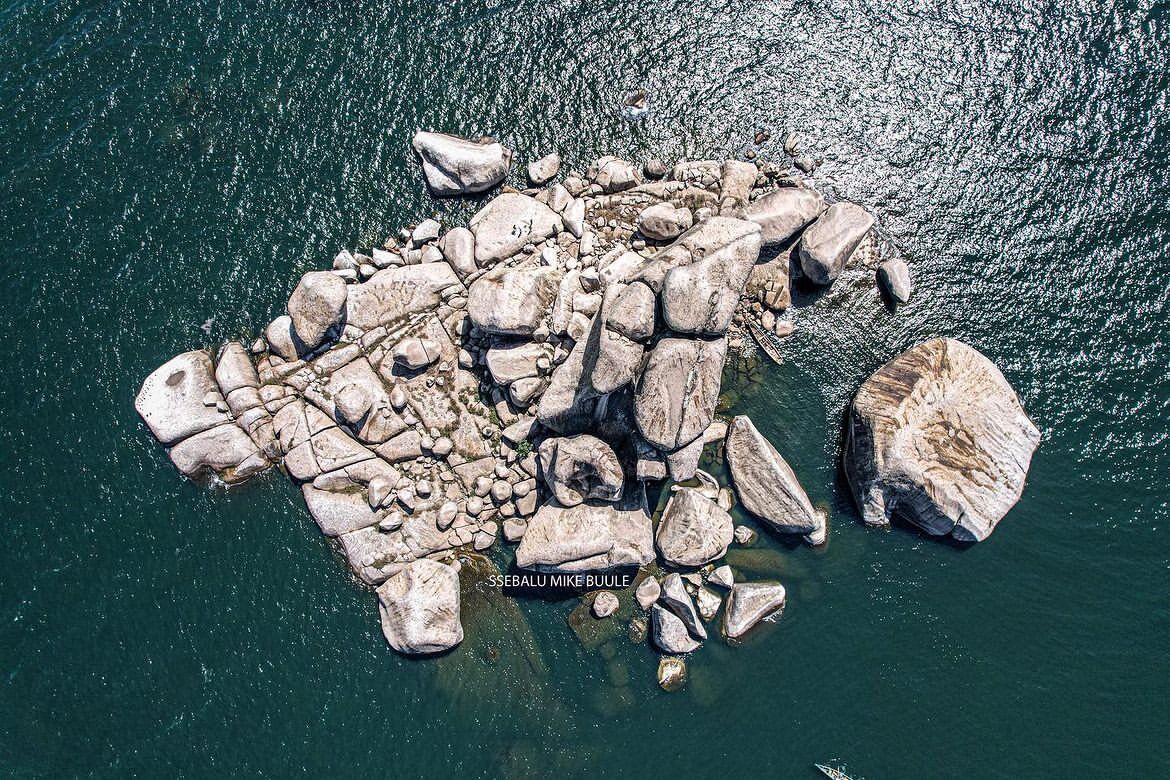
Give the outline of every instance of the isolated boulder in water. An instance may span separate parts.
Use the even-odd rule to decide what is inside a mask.
[[[836,279],[855,250],[871,229],[874,223],[873,217],[859,205],[847,202],[839,202],[830,206],[802,236],[798,251],[802,271],[809,280],[820,285],[827,285]]]
[[[449,566],[423,557],[411,562],[400,572],[389,579],[377,588],[381,623],[386,640],[396,651],[409,655],[418,655],[442,652],[459,644],[464,637],[459,615],[460,601],[459,578],[455,570]]]
[[[329,333],[342,323],[347,297],[346,283],[339,275],[327,271],[304,273],[289,300],[287,308],[296,336],[309,351],[315,349],[324,343]]]
[[[1028,417],[1013,389],[993,363],[972,347],[953,339],[935,339],[914,347],[883,366],[864,382],[851,403],[844,456],[845,474],[867,525],[886,526],[895,514],[933,535],[949,534],[961,541],[983,541],[1020,497],[1032,455],[1040,440],[1040,432]]]
[[[824,198],[815,190],[803,187],[783,187],[770,192],[751,203],[744,212],[744,217],[760,225],[763,243],[767,245],[774,245],[786,242],[819,217],[825,209]]]
[[[727,600],[723,626],[725,635],[729,638],[736,639],[744,635],[761,620],[776,612],[784,606],[786,595],[785,587],[778,582],[753,582],[751,583],[737,583],[733,585]]]
[[[593,500],[614,502],[621,499],[624,481],[621,465],[613,449],[605,442],[587,433],[572,437],[550,438],[541,443],[538,453],[541,471],[546,482],[555,499],[563,506],[575,506],[587,500]]]
[[[902,304],[909,302],[911,292],[911,282],[908,268],[906,262],[899,257],[884,261],[879,267],[877,273],[878,280],[894,302]]]
[[[442,133],[419,131],[414,136],[412,146],[420,158],[427,183],[433,194],[442,197],[456,196],[483,192],[497,185],[505,178],[510,167],[512,151],[495,141],[477,142]]]
[[[813,535],[825,526],[825,516],[815,509],[791,468],[769,441],[762,436],[748,417],[740,415],[734,418],[728,429],[725,448],[729,468],[737,495],[744,508],[765,521],[780,533],[796,533]]]
[[[713,501],[691,488],[682,488],[672,493],[664,511],[657,530],[656,543],[664,559],[672,565],[691,567],[701,566],[724,555],[733,538],[733,522],[731,516]]]

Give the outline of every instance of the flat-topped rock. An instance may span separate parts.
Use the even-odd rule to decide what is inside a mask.
[[[208,406],[204,399],[220,395],[211,358],[206,350],[194,350],[176,356],[152,372],[144,381],[135,399],[135,408],[156,438],[164,445],[171,445],[189,436],[229,422],[227,413],[218,409],[214,401]]]
[[[1017,395],[998,368],[977,350],[955,339],[936,339],[917,345],[883,366],[863,383],[850,406],[844,457],[845,474],[867,525],[886,526],[895,514],[934,536],[949,534],[960,541],[981,541],[988,536],[1021,495],[1033,452],[1040,442],[1040,432],[1026,414]]]
[[[548,318],[552,303],[557,296],[562,270],[547,266],[523,265],[515,267],[499,267],[486,272],[473,282],[468,292],[468,313],[474,325],[489,333],[504,335],[530,335]]]
[[[475,261],[480,268],[487,268],[518,253],[528,244],[536,244],[561,231],[563,227],[561,217],[544,204],[535,199],[519,193],[504,193],[493,199],[471,218],[469,225],[475,239]]]
[[[611,570],[616,568],[642,566],[654,560],[655,556],[651,518],[643,502],[632,496],[618,504],[590,501],[569,508],[553,502],[543,504],[529,521],[527,529],[516,551],[516,564],[519,568],[568,573]]]

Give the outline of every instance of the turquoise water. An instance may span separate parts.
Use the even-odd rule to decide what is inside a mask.
[[[93,3],[10,2],[0,7],[0,230],[5,260],[0,302],[7,365],[0,383],[3,541],[0,545],[0,773],[9,776],[557,776],[811,776],[811,762],[839,758],[867,777],[1126,777],[1170,775],[1168,448],[1167,246],[1170,241],[1170,44],[1166,4],[1089,2],[736,2],[720,9],[688,3],[427,2]],[[825,551],[765,541],[736,562],[747,575],[780,577],[790,600],[781,622],[736,649],[712,640],[692,660],[688,688],[668,696],[654,685],[655,654],[617,636],[590,650],[564,624],[573,602],[479,600],[462,649],[434,663],[400,659],[381,640],[373,597],[354,583],[311,522],[295,489],[278,473],[228,492],[183,482],[132,411],[140,379],[174,353],[256,331],[281,309],[299,274],[433,212],[457,222],[477,206],[430,201],[407,143],[415,127],[498,136],[524,160],[555,150],[580,168],[601,152],[670,159],[739,153],[758,127],[801,132],[805,149],[826,161],[812,179],[828,192],[865,203],[909,261],[918,287],[913,302],[893,315],[866,279],[849,278],[822,299],[800,298],[786,362],[743,391],[734,409],[750,413],[833,517]],[[987,543],[960,550],[902,529],[874,532],[861,527],[836,468],[844,406],[862,378],[900,350],[931,335],[959,336],[1000,364],[1044,434],[1023,498]],[[647,88],[651,114],[632,124],[617,110],[624,90]]]

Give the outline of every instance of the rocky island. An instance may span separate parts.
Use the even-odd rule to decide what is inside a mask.
[[[628,590],[586,593],[593,620],[615,620],[621,600],[637,602],[630,633],[648,638],[663,655],[658,682],[670,691],[686,680],[684,657],[706,639],[721,611],[721,635],[735,642],[784,607],[786,592],[779,581],[743,582],[721,558],[756,533],[729,514],[737,503],[769,531],[820,545],[826,541],[827,513],[813,505],[792,468],[747,416],[716,418],[727,355],[752,342],[774,355],[792,326],[784,317],[794,278],[829,286],[847,265],[874,257],[874,218],[857,204],[827,201],[786,166],[737,160],[634,163],[608,155],[564,176],[555,153],[527,165],[528,190],[505,188],[462,227],[425,219],[367,254],[341,251],[328,270],[309,272],[298,281],[283,313],[254,341],[180,354],[145,378],[135,408],[181,473],[237,483],[278,464],[297,483],[321,532],[337,542],[355,576],[376,591],[384,636],[396,651],[414,656],[445,652],[461,642],[460,575],[496,545],[514,545],[514,565],[522,571],[560,574],[621,571],[636,574]],[[896,357],[863,384],[850,408],[843,466],[866,525],[886,526],[893,517],[964,542],[983,541],[1019,497],[1039,434],[1001,372],[975,349],[952,339],[935,339]],[[483,193],[500,185],[510,173],[513,153],[498,142],[419,132],[412,141],[429,188],[439,198]],[[893,304],[911,296],[907,265],[896,257],[873,269]],[[722,448],[731,478],[726,486],[698,467],[705,447]],[[647,486],[670,481],[669,497],[658,519],[648,501]]]

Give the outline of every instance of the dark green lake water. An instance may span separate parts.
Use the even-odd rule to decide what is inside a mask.
[[[1170,777],[1170,498],[1168,293],[1170,270],[1170,13],[1165,3],[804,0],[797,2],[351,2],[226,3],[31,1],[0,6],[0,311],[6,367],[0,380],[0,518],[0,776],[462,776],[812,777],[811,762],[839,758],[868,778]],[[579,167],[601,153],[672,159],[739,153],[758,127],[801,132],[806,149],[826,160],[813,180],[828,192],[867,204],[912,265],[917,297],[894,316],[864,282],[799,306],[787,359],[738,400],[790,461],[812,497],[832,510],[830,542],[823,551],[766,542],[748,563],[790,587],[784,618],[737,649],[711,640],[692,659],[689,687],[671,696],[656,689],[653,652],[618,640],[588,652],[564,625],[571,602],[523,602],[521,614],[478,621],[461,651],[433,663],[398,658],[381,639],[373,596],[353,583],[280,473],[228,492],[182,481],[136,416],[131,402],[143,376],[174,353],[256,331],[280,311],[299,274],[435,211],[455,222],[477,207],[429,200],[407,142],[415,127],[499,136],[523,161],[555,149]],[[1044,434],[1023,498],[987,542],[962,550],[902,530],[865,530],[836,471],[843,408],[863,377],[901,350],[934,334],[961,337],[1000,364]],[[633,124],[616,111],[623,90],[645,86],[652,113]],[[504,648],[498,665],[483,662],[484,640]]]

